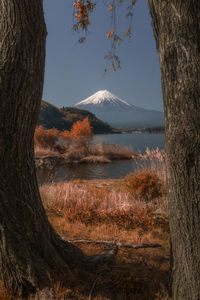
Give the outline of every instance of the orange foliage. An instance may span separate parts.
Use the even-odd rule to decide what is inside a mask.
[[[41,146],[45,148],[53,148],[55,145],[57,141],[58,137],[58,130],[56,129],[55,128],[46,130],[41,124],[40,126],[36,128],[34,136],[34,141],[35,145],[37,145]]]
[[[89,0],[86,0],[86,5],[84,0],[77,0],[73,3],[75,10],[75,16],[77,20],[77,24],[75,24],[73,28],[76,32],[77,31],[79,26],[80,26],[82,30],[87,30],[87,27],[90,23],[89,17],[89,13],[94,9],[95,6],[96,5]]]
[[[139,198],[145,201],[149,201],[162,196],[165,194],[165,189],[164,185],[158,176],[152,172],[144,170],[144,171],[139,172],[130,174],[125,178],[125,183],[128,190],[137,198]]]
[[[87,116],[83,121],[77,121],[77,122],[73,124],[73,126],[71,130],[72,136],[75,138],[73,139],[86,138],[91,138],[93,136],[91,126],[89,122],[89,120]]]
[[[108,38],[112,37],[114,33],[114,29],[111,30],[106,34],[107,38]]]
[[[62,132],[60,132],[60,136],[65,140],[71,140],[72,139],[71,132],[71,131],[66,130]]]
[[[60,133],[60,135],[63,139],[70,140],[78,140],[84,138],[92,138],[93,135],[91,125],[90,125],[88,117],[87,117],[82,121],[77,121],[77,122],[73,124],[72,129],[69,131],[66,130]]]

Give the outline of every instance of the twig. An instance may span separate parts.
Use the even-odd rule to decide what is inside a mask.
[[[93,244],[98,245],[102,244],[107,245],[116,246],[120,248],[122,247],[127,248],[135,249],[148,248],[157,248],[162,246],[160,244],[148,243],[150,244],[144,243],[139,245],[129,244],[125,244],[118,242],[113,241],[99,240],[87,240],[79,239],[77,240],[68,240],[68,242],[74,243],[89,244]]]
[[[87,300],[92,300],[92,294],[97,281],[99,278],[101,274],[95,279],[95,281],[93,283],[92,287],[90,291],[89,299]]]

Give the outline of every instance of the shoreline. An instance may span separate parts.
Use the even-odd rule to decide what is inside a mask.
[[[116,155],[112,157],[111,157],[107,155],[91,155],[85,156],[79,159],[75,157],[69,157],[61,155],[63,154],[59,154],[57,155],[53,155],[47,156],[49,155],[43,156],[44,155],[39,156],[35,156],[35,161],[36,169],[44,168],[51,169],[62,166],[67,165],[89,164],[97,164],[101,163],[105,164],[110,163],[115,160],[133,160],[142,156],[138,154],[128,155]]]
[[[66,165],[89,164],[106,163],[110,163],[115,160],[132,160],[142,156],[140,154],[136,154],[130,147],[113,144],[103,143],[92,143],[85,140],[81,140],[79,141],[74,141],[69,144],[58,143],[50,147],[35,146],[35,162],[36,168],[45,168],[50,169],[61,166]]]

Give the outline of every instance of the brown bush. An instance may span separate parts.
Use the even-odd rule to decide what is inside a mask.
[[[40,146],[46,148],[53,148],[57,142],[58,136],[59,131],[56,129],[55,128],[46,130],[41,124],[40,126],[36,128],[34,136],[34,141],[35,145]]]
[[[130,174],[125,177],[125,185],[130,193],[138,199],[141,199],[147,202],[159,197],[163,196],[165,193],[165,189],[164,184],[157,175],[152,172],[146,170]]]

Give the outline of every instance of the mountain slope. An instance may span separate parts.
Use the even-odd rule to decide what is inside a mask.
[[[84,118],[88,117],[89,120],[94,134],[103,133],[111,133],[112,129],[109,125],[95,117],[91,112],[83,110],[78,108],[68,107],[58,108],[51,104],[45,101],[41,101],[41,108],[38,120],[38,125],[43,125],[46,129],[55,128],[56,128],[61,131],[64,130],[70,130],[73,124],[79,120],[83,120]]]
[[[106,90],[101,90],[103,91],[99,91],[88,98],[74,105],[79,108],[88,110],[95,114],[99,118],[109,123],[113,126],[122,127],[146,127],[159,126],[163,126],[164,122],[164,116],[163,112],[156,111],[152,110],[143,109],[135,106],[119,98]]]

